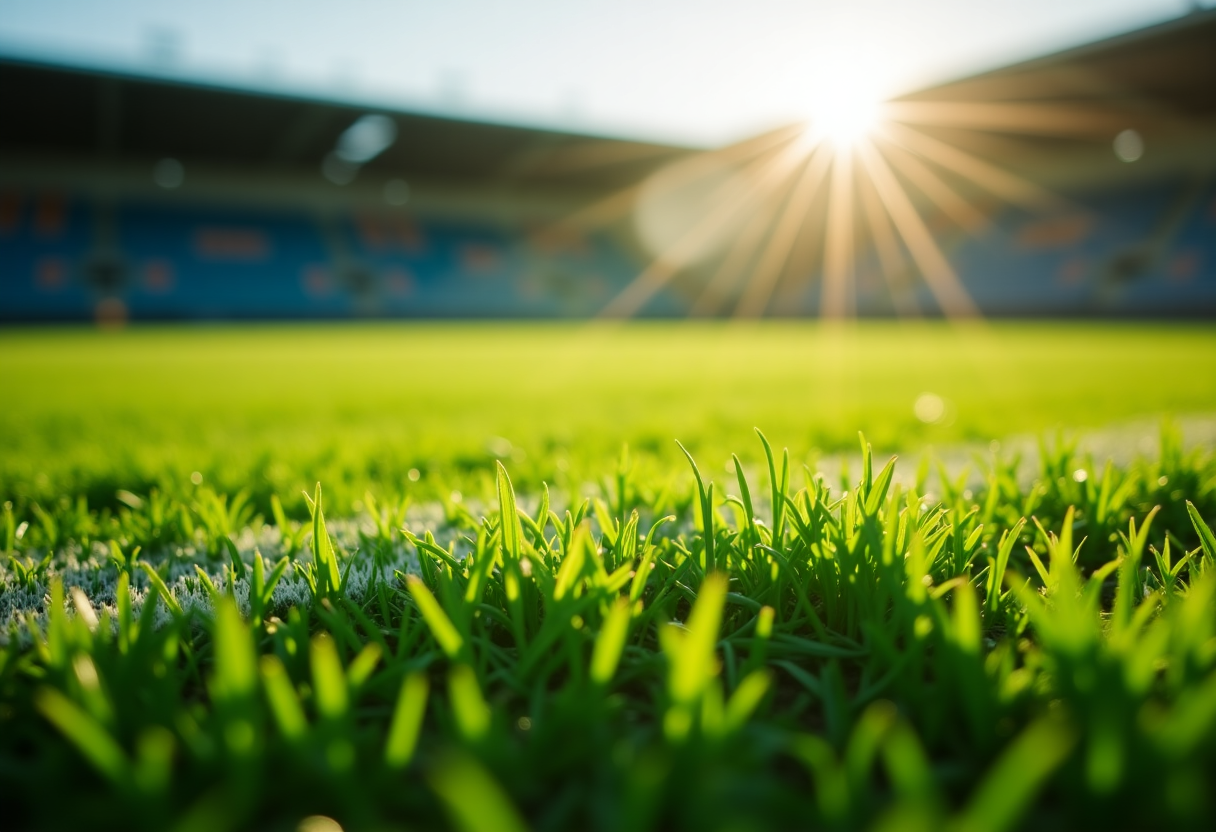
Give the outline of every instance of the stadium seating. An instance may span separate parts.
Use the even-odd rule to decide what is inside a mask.
[[[591,315],[628,281],[637,268],[616,246],[595,236],[527,232],[468,223],[444,222],[422,223],[403,215],[314,216],[299,212],[132,202],[103,209],[54,197],[10,195],[5,203],[0,235],[0,317],[7,320],[143,319],[147,320],[325,318],[372,316],[441,317],[543,317]]]
[[[987,225],[971,235],[956,228],[937,235],[938,242],[976,305],[987,315],[1152,315],[1211,314],[1216,308],[1216,189],[1187,181],[1156,186],[1076,196],[1068,210],[1040,216],[1010,206],[993,212]],[[881,314],[893,312],[885,288],[858,297],[862,313]],[[859,264],[859,286],[876,286],[881,267],[874,252],[863,252]],[[931,292],[917,280],[913,305],[923,311],[937,308]]]
[[[238,210],[188,209],[150,204],[123,206],[117,213],[117,241],[129,267],[123,298],[134,318],[302,317],[346,312],[347,297],[329,290],[327,271],[329,258],[322,239],[306,215],[276,214]]]
[[[347,317],[584,317],[596,314],[644,265],[608,237],[416,217],[398,213],[314,215],[302,210],[144,202],[107,205],[50,193],[0,194],[0,318],[5,321],[336,318]],[[929,218],[942,248],[980,309],[987,315],[1134,315],[1209,314],[1216,309],[1216,187],[1209,183],[1179,182],[1075,197],[1069,210],[1042,217],[1008,207],[994,210],[987,226],[970,235]],[[857,257],[857,311],[865,316],[899,313],[873,247],[863,243]],[[782,314],[817,314],[820,294],[817,267],[801,281],[800,293],[773,305]],[[672,316],[686,314],[692,295],[660,292],[642,314]],[[907,298],[922,313],[935,314],[938,305],[912,268],[901,279],[908,285]]]
[[[0,195],[0,318],[11,320],[90,318],[94,312],[94,292],[83,277],[91,247],[90,227],[84,203],[51,192],[35,196],[9,192]]]

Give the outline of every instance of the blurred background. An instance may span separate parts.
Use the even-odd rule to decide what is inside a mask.
[[[757,452],[756,425],[814,470],[834,472],[862,429],[879,453],[936,454],[958,468],[998,446],[1033,468],[1037,437],[1084,430],[1099,458],[1154,451],[1162,417],[1177,418],[1185,444],[1211,446],[1216,420],[1216,7],[1179,0],[752,2],[229,2],[198,4],[0,0],[0,390],[0,499],[123,511],[122,494],[246,493],[267,517],[272,494],[306,517],[301,492],[321,480],[340,511],[355,510],[367,490],[432,498],[493,493],[494,459],[505,461],[526,491],[544,481],[574,493],[618,467],[624,445],[641,470],[686,486],[677,437],[713,471],[733,472],[729,454]]]
[[[294,3],[4,2],[0,2],[0,320],[8,322],[253,319],[862,316],[1211,317],[1216,311],[1216,9],[1177,0],[1058,3],[698,3]]]

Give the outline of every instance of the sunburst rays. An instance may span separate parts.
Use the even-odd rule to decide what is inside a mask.
[[[782,183],[784,175],[799,162],[799,155],[791,137],[773,147],[765,147],[735,176],[726,177],[709,195],[710,207],[696,221],[669,246],[658,254],[648,267],[603,310],[603,317],[631,317],[665,284],[675,275],[693,263],[697,257],[712,241],[712,237],[723,232],[725,226],[745,210],[764,200]],[[714,162],[724,157],[719,153]]]
[[[877,120],[862,134],[843,139],[826,125],[795,125],[680,161],[662,173],[661,188],[652,180],[612,195],[563,221],[584,228],[635,216],[648,188],[661,194],[693,186],[700,178],[715,183],[699,190],[682,224],[652,247],[653,260],[601,311],[604,318],[636,316],[661,289],[674,283],[688,299],[688,309],[695,317],[728,313],[739,319],[802,312],[814,296],[822,318],[849,318],[857,313],[857,264],[872,251],[894,313],[913,316],[925,311],[915,297],[918,278],[940,312],[950,318],[977,319],[981,313],[934,235],[941,224],[971,235],[983,233],[994,209],[1006,203],[1036,212],[1076,210],[1065,200],[1027,178],[950,140],[960,130],[970,134],[1081,137],[1105,136],[1121,123],[1119,112],[1089,107],[1002,101],[944,102],[905,100],[879,106]]]
[[[869,141],[861,141],[858,148],[865,167],[886,209],[941,310],[949,317],[975,317],[978,311],[955,272],[938,245],[906,192],[900,185],[881,155]]]

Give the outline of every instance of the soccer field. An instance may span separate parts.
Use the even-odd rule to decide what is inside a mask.
[[[299,493],[319,480],[331,491],[331,507],[345,514],[365,490],[430,498],[456,489],[490,496],[492,461],[502,457],[527,491],[597,480],[614,466],[625,444],[646,473],[667,472],[680,458],[674,439],[704,458],[715,478],[735,451],[754,464],[752,429],[758,427],[801,462],[817,451],[855,450],[860,429],[881,453],[918,453],[928,445],[999,439],[1014,433],[1094,428],[1129,419],[1216,413],[1216,330],[1206,325],[1080,324],[865,324],[840,329],[811,323],[755,325],[645,323],[621,326],[499,324],[481,325],[405,324],[157,328],[110,332],[74,329],[0,332],[0,383],[8,394],[0,415],[0,495],[46,501],[85,493],[95,506],[114,506],[115,490],[189,492],[193,472],[223,492],[249,491],[263,505],[276,492],[296,514],[307,513]]]
[[[1147,455],[1133,448],[1116,465],[1077,453],[1068,436],[1120,424],[1216,414],[1216,330],[1202,326],[1123,324],[634,324],[618,326],[401,324],[0,331],[0,545],[0,773],[8,828],[375,830],[828,830],[1211,829],[1216,811],[1216,469],[1211,442],[1188,449],[1167,422]],[[894,451],[918,460],[927,449],[1050,431],[1028,481],[1003,444],[963,475],[895,477],[886,461]],[[816,455],[862,452],[847,481],[816,476]]]

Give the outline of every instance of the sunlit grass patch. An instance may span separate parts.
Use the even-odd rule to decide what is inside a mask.
[[[542,480],[562,497],[609,474],[625,444],[648,485],[674,487],[683,459],[672,440],[678,437],[715,479],[734,453],[751,445],[756,424],[795,450],[795,470],[816,451],[856,453],[856,432],[862,429],[877,448],[895,453],[1045,431],[1090,429],[1129,420],[1216,413],[1216,329],[1202,324],[998,323],[964,329],[934,322],[829,327],[807,322],[762,325],[653,323],[594,328],[569,324],[424,325],[409,324],[151,328],[104,333],[57,329],[0,331],[0,499],[49,507],[64,499],[118,514],[128,508],[120,493],[171,496],[189,504],[201,488],[228,496],[234,521],[238,494],[247,495],[242,507],[269,518],[274,494],[293,521],[310,516],[302,493],[324,482],[330,515],[351,516],[369,489],[381,501],[409,496],[413,502],[494,496],[494,461],[500,458],[531,494]]]
[[[1187,451],[1168,425],[1153,456],[1122,465],[1095,466],[1068,443],[1046,442],[1031,483],[1007,457],[982,461],[979,484],[941,475],[930,498],[924,468],[903,484],[863,439],[858,475],[838,488],[759,435],[719,474],[695,451],[658,478],[620,457],[591,498],[561,498],[502,464],[491,465],[486,502],[409,505],[365,495],[358,519],[334,519],[321,487],[310,488],[308,520],[291,519],[275,500],[269,525],[235,498],[131,494],[109,519],[69,503],[36,513],[30,503],[5,509],[0,595],[9,610],[0,668],[0,767],[15,828],[61,826],[268,828],[645,829],[925,828],[1207,828],[1216,814],[1206,785],[1216,770],[1216,458],[1208,447]]]

